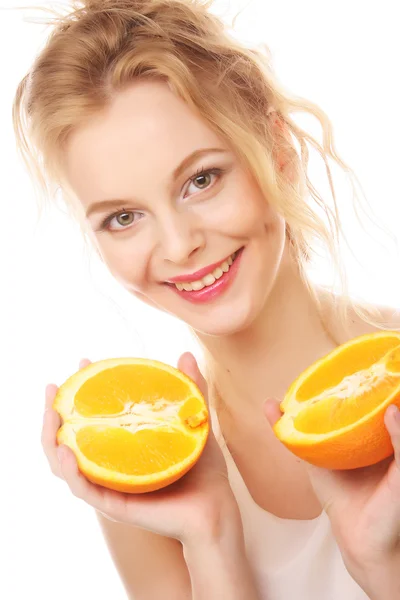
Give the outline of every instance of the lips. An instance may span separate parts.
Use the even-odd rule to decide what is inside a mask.
[[[168,284],[174,292],[180,296],[183,299],[193,303],[206,303],[214,300],[223,294],[231,285],[234,281],[238,272],[241,262],[242,257],[244,252],[244,248],[242,248],[236,253],[236,257],[228,271],[224,273],[220,278],[215,280],[211,285],[204,287],[198,291],[194,290],[187,291],[178,289],[175,284]]]
[[[204,277],[209,274],[222,264],[227,261],[232,254],[230,254],[224,259],[218,262],[203,268],[191,274],[177,276],[169,279],[166,283],[189,283],[200,280]]]

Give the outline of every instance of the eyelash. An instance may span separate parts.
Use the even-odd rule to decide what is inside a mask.
[[[119,230],[109,230],[109,224],[111,223],[112,219],[126,213],[139,213],[140,211],[127,210],[123,208],[116,212],[112,213],[105,218],[97,231],[101,232],[106,230],[114,232]],[[203,168],[201,167],[193,176],[189,178],[189,182],[192,183],[199,177],[205,174],[209,174],[216,175],[218,178],[226,169],[218,168]],[[122,227],[119,231],[124,231],[136,223],[134,222],[126,227]],[[212,186],[211,185],[205,189],[207,190]]]

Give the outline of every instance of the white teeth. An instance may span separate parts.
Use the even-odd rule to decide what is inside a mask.
[[[216,280],[212,273],[208,274],[202,279],[202,280],[206,286],[208,286],[212,285],[215,281]]]
[[[235,253],[225,261],[211,273],[208,274],[200,280],[189,283],[176,283],[175,285],[179,291],[185,290],[186,291],[198,291],[204,288],[204,287],[212,285],[215,281],[222,277],[224,273],[228,272],[230,268],[237,253]]]
[[[229,269],[229,264],[225,261],[226,262],[222,263],[221,268],[223,272],[227,272]]]

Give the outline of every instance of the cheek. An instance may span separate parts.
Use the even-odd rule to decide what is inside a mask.
[[[257,188],[243,181],[237,180],[235,185],[231,186],[224,195],[224,202],[220,203],[209,213],[214,223],[218,225],[220,230],[232,234],[240,236],[255,235],[262,235],[266,228],[273,224],[276,219],[274,213],[269,207],[266,201]]]
[[[141,290],[145,285],[148,270],[149,254],[143,246],[140,252],[138,250],[138,240],[134,240],[128,236],[123,240],[118,240],[100,241],[99,248],[104,262],[114,278],[121,282],[123,286],[129,288],[137,290]]]
[[[255,235],[259,235],[265,238],[266,232],[271,238],[271,243],[274,243],[285,238],[285,223],[283,218],[273,209],[255,184],[249,183],[247,189],[246,201],[242,211],[243,226],[251,227]]]

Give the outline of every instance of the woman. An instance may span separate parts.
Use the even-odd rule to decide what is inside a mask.
[[[266,57],[259,51],[244,48],[230,36],[204,3],[186,0],[87,0],[56,20],[52,34],[17,90],[13,120],[23,156],[46,189],[59,185],[85,234],[113,275],[136,297],[183,320],[195,333],[203,349],[208,387],[192,355],[185,353],[177,364],[208,394],[213,417],[213,433],[197,466],[179,482],[160,492],[141,496],[125,495],[93,485],[78,472],[73,454],[65,447],[56,448],[55,437],[60,421],[51,407],[57,387],[49,384],[42,440],[53,473],[65,479],[73,494],[93,506],[129,599],[322,600],[400,599],[400,429],[398,413],[390,406],[384,418],[394,445],[394,457],[374,467],[349,473],[310,468],[287,451],[274,436],[271,426],[279,416],[278,402],[294,378],[311,363],[345,341],[379,327],[370,312],[309,283],[306,266],[316,243],[324,243],[335,261],[339,217],[318,194],[307,177],[309,143],[321,154],[330,176],[329,157],[355,178],[334,150],[330,121],[312,102],[289,96],[278,84]],[[305,110],[320,120],[324,135],[323,147],[296,124],[289,113]],[[400,321],[389,309],[381,309],[381,323],[396,329]],[[328,225],[318,214],[324,209]]]

